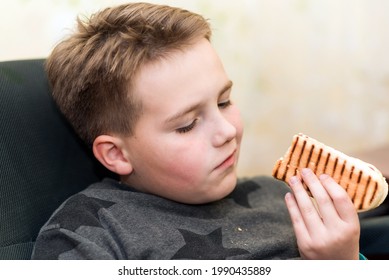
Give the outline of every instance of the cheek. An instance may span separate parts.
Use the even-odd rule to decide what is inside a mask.
[[[161,151],[162,154],[160,164],[160,168],[166,174],[170,174],[167,176],[175,176],[175,178],[184,178],[188,180],[191,176],[192,178],[204,173],[204,169],[206,161],[205,155],[207,155],[206,146],[204,145],[205,141],[197,140],[184,141],[184,136],[182,139],[174,141],[166,141],[166,145],[162,145],[163,149]]]

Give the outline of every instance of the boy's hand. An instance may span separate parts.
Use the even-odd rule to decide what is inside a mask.
[[[336,183],[332,178],[327,175],[322,174],[319,178],[309,169],[303,169],[301,173],[303,181],[309,188],[317,204],[317,209],[312,200],[304,188],[301,181],[296,177],[292,177],[289,183],[293,193],[289,193],[285,196],[286,204],[290,214],[296,236],[300,254],[303,259],[359,259],[359,246],[360,228],[358,216],[354,206],[345,190]]]

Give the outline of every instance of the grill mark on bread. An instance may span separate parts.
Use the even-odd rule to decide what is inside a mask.
[[[361,180],[362,175],[362,171],[360,171],[359,174],[357,182],[357,184],[359,184]]]
[[[375,200],[378,193],[377,192],[378,188],[378,184],[376,181],[372,186],[371,184],[371,180],[372,180],[371,176],[369,176],[368,181],[366,185],[366,190],[363,197],[361,205],[361,209],[365,207],[367,207]],[[369,197],[366,197],[366,194],[368,194],[368,190],[370,189],[374,189],[371,191],[371,195],[370,200]],[[369,185],[371,186],[369,189]],[[368,198],[369,200],[367,201]]]
[[[316,174],[318,166],[319,166],[323,150],[324,149],[320,148],[318,157],[317,162],[317,164],[315,166],[314,173]]]
[[[344,172],[346,165],[347,161],[345,160],[342,167],[340,175],[340,179],[341,179],[344,173]]]
[[[362,197],[357,207],[357,209],[362,209],[363,207],[366,203],[366,199],[367,199],[366,195],[368,194],[369,187],[371,180],[371,176],[369,176],[365,185],[365,192],[364,192]],[[373,198],[374,196],[374,192],[371,197]],[[370,198],[369,204],[371,203],[371,199]]]
[[[315,145],[313,144],[312,143],[311,147],[307,161],[305,167],[308,167],[309,164],[313,153],[314,148],[315,150]]]
[[[344,160],[341,170],[339,177],[338,183],[339,185],[342,181],[342,180],[344,173],[347,162],[347,160]]]
[[[300,154],[299,154],[297,163],[297,167],[301,165],[300,164],[304,151],[305,153],[305,147],[307,142],[308,141],[304,140],[302,148]]]
[[[371,182],[371,178],[372,179],[370,175],[366,184],[366,187],[368,191]],[[372,202],[372,198],[374,198],[376,189],[374,189],[370,199],[368,202],[370,204]],[[367,191],[365,191],[362,201],[363,202],[361,206],[363,206],[365,203],[365,199],[367,192]]]
[[[312,169],[317,176],[323,173],[325,173],[334,178],[336,182],[344,188],[352,200],[354,205],[357,210],[368,210],[377,206],[383,202],[383,196],[387,196],[387,185],[385,181],[381,182],[379,178],[367,170],[363,168],[364,166],[359,165],[359,161],[354,161],[352,157],[349,157],[338,152],[330,147],[329,148],[316,140],[302,134],[294,136],[292,144],[285,155],[277,161],[273,170],[273,177],[287,182],[291,176],[298,174],[300,169],[306,167]],[[375,167],[367,166],[375,172],[382,175]],[[304,183],[304,186],[307,190],[308,194],[312,195]]]
[[[376,182],[375,181],[373,194],[369,202],[369,204],[371,204],[375,198],[377,194],[378,187],[378,183]]]
[[[333,176],[337,168],[339,158],[337,157],[336,157],[333,169],[331,175],[332,176]]]
[[[328,152],[324,166],[324,168],[323,173],[329,174],[327,172],[327,170],[329,159],[331,154],[329,153]]]
[[[354,173],[354,170],[355,166],[352,166],[351,169],[350,174],[348,180],[350,182]],[[346,187],[345,188],[345,189],[347,192],[350,184],[350,183],[347,183]]]
[[[361,186],[359,186],[360,182],[361,182],[362,174],[363,173],[360,169],[358,176],[358,178],[356,183],[354,192],[352,196],[352,201],[356,204],[356,208],[359,209],[362,204],[363,200],[363,198],[360,198],[359,202],[357,201],[356,201],[358,193],[358,191]],[[367,191],[363,192],[366,193],[366,192]]]
[[[299,137],[296,137],[296,141],[295,141],[293,146],[292,149],[290,156],[286,165],[286,168],[284,173],[282,177],[282,180],[285,181],[286,179],[286,178],[288,171],[290,163],[296,148],[297,144],[299,140]]]

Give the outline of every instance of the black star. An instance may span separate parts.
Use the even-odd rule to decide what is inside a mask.
[[[65,236],[59,233],[58,225],[61,228],[67,229],[74,232],[76,230],[81,226],[101,227],[98,215],[98,211],[103,208],[108,208],[116,203],[112,202],[90,197],[83,194],[77,194],[69,199],[60,210],[56,213],[50,221],[47,227],[54,226],[47,236],[43,236],[37,240],[37,245],[35,248],[35,256],[40,259],[58,259],[58,256],[65,252],[69,251],[78,246],[81,243],[79,241]],[[55,242],[52,242],[52,235],[55,236]],[[48,249],[46,243],[50,245]]]
[[[240,255],[250,253],[244,249],[236,248],[224,248],[222,244],[222,231],[220,227],[207,235],[201,235],[182,229],[178,229],[182,235],[186,243],[183,247],[180,248],[172,258],[173,259],[225,259],[232,256]]]
[[[50,221],[49,225],[54,225],[58,224],[62,228],[67,229],[71,231],[75,231],[81,226],[101,227],[98,215],[98,211],[103,208],[108,208],[116,203],[114,203],[109,201],[103,200],[97,198],[89,197],[83,194],[77,194],[69,199],[65,204],[59,211]]]
[[[232,199],[238,204],[244,207],[248,208],[252,208],[253,207],[249,204],[248,197],[250,193],[259,189],[260,187],[258,184],[252,181],[247,181],[240,187],[235,189],[227,198],[231,198]]]
[[[34,255],[35,255],[34,259],[47,260],[52,260],[57,259],[63,253],[71,250],[78,246],[80,242],[76,240],[68,238],[64,238],[64,236],[60,235],[56,235],[55,242],[52,242],[50,237],[43,236],[39,239],[36,242],[35,250]],[[45,244],[47,241],[49,245]]]

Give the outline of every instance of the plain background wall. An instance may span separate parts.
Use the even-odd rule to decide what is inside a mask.
[[[234,82],[233,97],[240,107],[245,124],[245,132],[239,167],[240,175],[269,174],[276,159],[284,154],[294,133],[303,132],[347,153],[354,153],[384,145],[389,142],[389,36],[389,1],[381,0],[226,0],[202,0],[168,1],[149,1],[179,6],[199,13],[209,18],[214,30],[213,44],[219,53],[231,78]],[[72,30],[77,14],[88,15],[104,7],[129,1],[85,0],[1,0],[0,8],[0,60],[8,60],[43,57],[47,56],[54,45]]]

